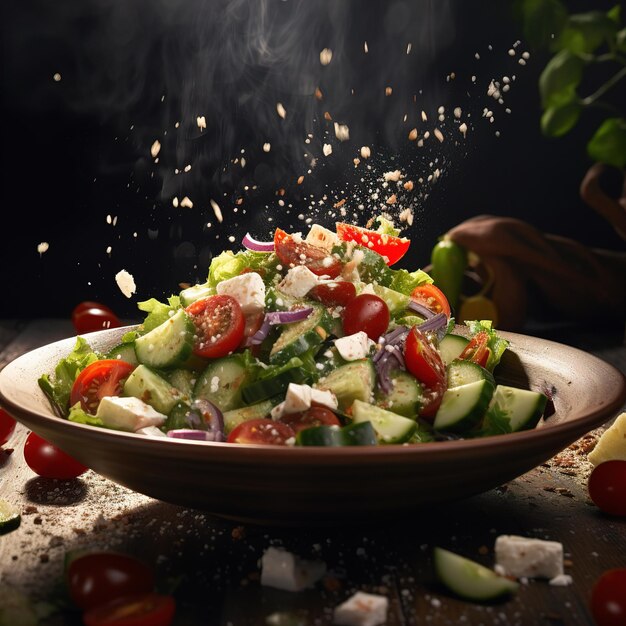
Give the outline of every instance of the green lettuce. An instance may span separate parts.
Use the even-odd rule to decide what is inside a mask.
[[[433,283],[433,280],[428,273],[420,269],[410,272],[405,269],[401,269],[397,270],[392,270],[392,278],[388,287],[406,295],[410,295],[417,286],[429,283]]]
[[[101,427],[106,427],[103,421],[99,418],[86,412],[81,408],[80,403],[78,403],[71,407],[67,420],[77,423]]]
[[[219,282],[232,278],[239,275],[245,270],[259,271],[266,282],[271,279],[276,272],[276,267],[279,263],[278,257],[274,253],[258,252],[247,250],[234,253],[228,249],[212,259],[209,269],[207,282],[210,287],[215,288]]]

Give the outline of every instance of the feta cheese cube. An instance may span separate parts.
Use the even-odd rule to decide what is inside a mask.
[[[289,591],[301,591],[314,585],[326,573],[326,564],[321,561],[307,561],[282,548],[270,547],[264,551],[261,563],[261,585]]]
[[[142,428],[134,432],[143,435],[157,437],[168,437],[161,429],[156,426],[147,426]]]
[[[158,412],[151,406],[136,397],[128,397],[106,396],[101,399],[97,410],[96,417],[101,419],[105,426],[112,428],[134,432],[149,426],[160,426],[166,421],[166,415]]]
[[[303,265],[299,265],[290,269],[282,280],[278,285],[278,289],[286,295],[296,298],[302,298],[315,286],[319,283],[318,275],[316,275]]]
[[[496,538],[495,547],[495,553],[497,568],[506,575],[521,578],[542,578],[551,579],[563,574],[563,547],[560,542],[550,541],[513,535],[502,535]]]
[[[271,413],[272,419],[279,419],[282,415],[304,411],[311,407],[312,402],[326,406],[332,410],[336,410],[338,406],[337,398],[331,391],[315,389],[308,385],[304,384],[289,383],[284,401],[272,409]]]
[[[365,332],[361,331],[354,334],[339,338],[333,341],[341,357],[347,361],[352,361],[366,358],[369,354],[371,347],[375,345],[375,342],[371,340]]]
[[[323,249],[330,254],[332,251],[333,247],[339,243],[339,239],[336,233],[317,224],[313,224],[310,229],[306,237],[305,242]]]
[[[362,592],[359,591],[345,601],[334,609],[333,618],[333,623],[342,626],[377,626],[383,624],[387,621],[388,603],[388,598],[384,596]]]
[[[236,299],[239,303],[245,316],[250,315],[264,311],[266,290],[263,280],[259,274],[255,272],[249,272],[221,282],[217,284],[216,291],[218,295],[228,295]]]

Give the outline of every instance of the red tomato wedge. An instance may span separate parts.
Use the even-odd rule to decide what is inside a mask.
[[[302,430],[313,427],[323,425],[331,425],[342,426],[339,418],[328,408],[323,406],[315,405],[305,411],[281,415],[280,422],[286,424],[291,427],[296,434]]]
[[[300,265],[306,266],[310,271],[319,276],[326,275],[331,278],[335,278],[341,273],[342,267],[341,261],[337,258],[329,254],[323,249],[312,245],[302,240],[295,239],[293,236],[278,228],[277,227],[274,237],[275,252],[279,259],[286,269]]]
[[[485,367],[488,361],[490,351],[488,346],[489,336],[486,331],[480,331],[473,336],[460,354],[458,358],[471,361]]]
[[[101,399],[106,396],[116,396],[121,394],[124,382],[133,370],[135,366],[127,362],[117,359],[105,359],[94,362],[81,371],[74,382],[70,395],[70,406],[74,406],[79,401],[83,410],[88,413],[95,414]]]
[[[406,238],[386,234],[349,224],[338,222],[336,225],[336,232],[340,240],[345,241],[351,241],[368,248],[380,254],[386,258],[387,265],[392,265],[398,262],[406,253],[410,245],[410,240]]]
[[[451,313],[451,309],[448,301],[444,293],[439,288],[432,284],[424,284],[415,288],[411,294],[411,299],[425,306],[431,310],[436,314],[442,312],[450,319]]]
[[[162,595],[154,593],[146,593],[120,597],[87,611],[83,615],[84,626],[169,626],[172,622],[175,612],[175,601],[172,595]]]
[[[409,332],[405,345],[405,361],[407,369],[425,386],[424,401],[419,414],[424,417],[432,417],[439,407],[446,388],[446,369],[439,353],[425,335],[424,335],[415,325]]]
[[[196,301],[189,305],[185,310],[192,319],[196,328],[196,334],[193,351],[196,355],[206,358],[216,358],[225,356],[238,348],[244,337],[246,321],[240,305],[235,298],[227,295],[214,295]]]
[[[228,443],[248,444],[287,445],[287,440],[295,437],[295,432],[289,425],[269,418],[258,418],[249,420],[241,423],[231,431],[227,439]]]

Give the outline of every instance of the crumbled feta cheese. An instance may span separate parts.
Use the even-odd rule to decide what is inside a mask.
[[[384,596],[362,592],[359,591],[335,608],[333,614],[333,623],[337,625],[346,626],[377,626],[383,624],[387,621],[388,603],[388,599]]]
[[[320,53],[320,63],[325,66],[327,65],[331,62],[333,54],[332,50],[328,48],[324,48]]]
[[[223,216],[221,210],[221,209],[215,200],[211,199],[210,200],[210,204],[219,223],[223,222]]]
[[[266,289],[263,280],[259,274],[255,272],[248,272],[223,281],[217,284],[216,291],[218,295],[228,295],[236,299],[239,303],[245,316],[262,312],[265,307],[265,303]]]
[[[354,334],[335,339],[334,342],[339,354],[347,361],[352,361],[366,358],[375,342],[371,340],[365,332],[361,331]]]
[[[42,242],[38,244],[37,248],[37,252],[41,255],[46,252],[49,248],[49,243],[47,242]]]
[[[573,581],[572,575],[563,574],[559,574],[549,580],[549,584],[553,586],[569,586]]]
[[[277,287],[282,293],[297,298],[303,298],[313,287],[319,283],[319,278],[304,265],[299,265],[290,269]]]
[[[276,106],[276,108],[278,115],[283,119],[287,118],[286,117],[286,111],[282,103],[278,102]]]
[[[339,124],[336,122],[334,122],[334,130],[336,138],[340,141],[344,141],[349,140],[349,127],[344,124]]]
[[[317,389],[305,384],[289,383],[284,401],[272,409],[271,416],[274,419],[278,419],[286,414],[301,412],[310,408],[313,402],[327,407],[332,410],[336,410],[338,406],[337,397],[330,391],[321,389]]]
[[[396,182],[403,178],[402,174],[400,170],[396,170],[388,172],[387,172],[383,174],[383,177],[385,181],[391,181]]]
[[[161,429],[154,425],[150,425],[139,429],[140,430],[134,431],[138,434],[141,434],[146,436],[159,437],[168,437]]]
[[[339,240],[336,233],[318,224],[313,224],[310,229],[306,237],[305,242],[324,249],[330,254],[334,246],[338,244]]]
[[[115,275],[115,279],[119,288],[126,297],[129,298],[136,292],[136,287],[135,282],[133,276],[129,272],[124,269],[122,269]]]
[[[152,145],[150,150],[152,158],[156,158],[160,151],[161,147],[161,143],[157,140],[155,140]]]
[[[128,397],[106,396],[100,400],[96,414],[96,417],[102,420],[105,425],[111,428],[135,432],[143,428],[150,426],[161,426],[165,421],[167,416],[158,412],[151,406],[140,399],[135,397]]]
[[[282,548],[269,547],[264,552],[261,562],[261,585],[296,592],[312,587],[316,582],[322,578],[326,571],[326,564],[322,561],[311,561],[302,559],[296,555]]]
[[[331,153],[332,155],[332,145],[330,144],[323,144],[323,152],[324,156],[329,156]]]
[[[546,578],[550,579],[563,574],[563,547],[560,542],[550,541],[513,535],[502,535],[496,538],[495,548],[496,563],[502,568],[506,575],[518,578],[524,577],[533,578]]]

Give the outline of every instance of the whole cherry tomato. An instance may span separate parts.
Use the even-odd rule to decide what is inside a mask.
[[[10,414],[4,410],[5,409],[0,408],[0,446],[5,444],[14,432],[16,426],[16,422]]]
[[[366,333],[371,340],[377,341],[380,336],[384,334],[388,327],[390,319],[390,314],[388,306],[382,298],[373,294],[365,293],[355,297],[346,305],[343,311],[343,328],[346,335],[350,335],[362,331]]]
[[[142,561],[130,555],[112,551],[104,551],[85,554],[77,557],[70,562],[66,572],[66,582],[70,597],[76,606],[84,610],[89,610],[128,595],[149,593],[154,591],[155,583],[155,577],[151,568]]]
[[[70,479],[75,478],[86,472],[88,468],[77,461],[55,445],[45,440],[32,431],[27,438],[24,447],[24,457],[28,465],[35,473],[44,478],[65,479]]]
[[[626,516],[626,460],[609,460],[601,463],[594,467],[589,477],[588,484],[589,495],[598,508],[609,515]]]
[[[590,604],[591,611],[597,626],[624,626],[626,623],[626,568],[616,568],[604,572],[596,581],[592,589]]]
[[[121,327],[122,323],[116,314],[107,306],[97,302],[88,301],[84,301],[74,308],[71,315],[72,323],[77,333],[81,334],[111,328]]]

